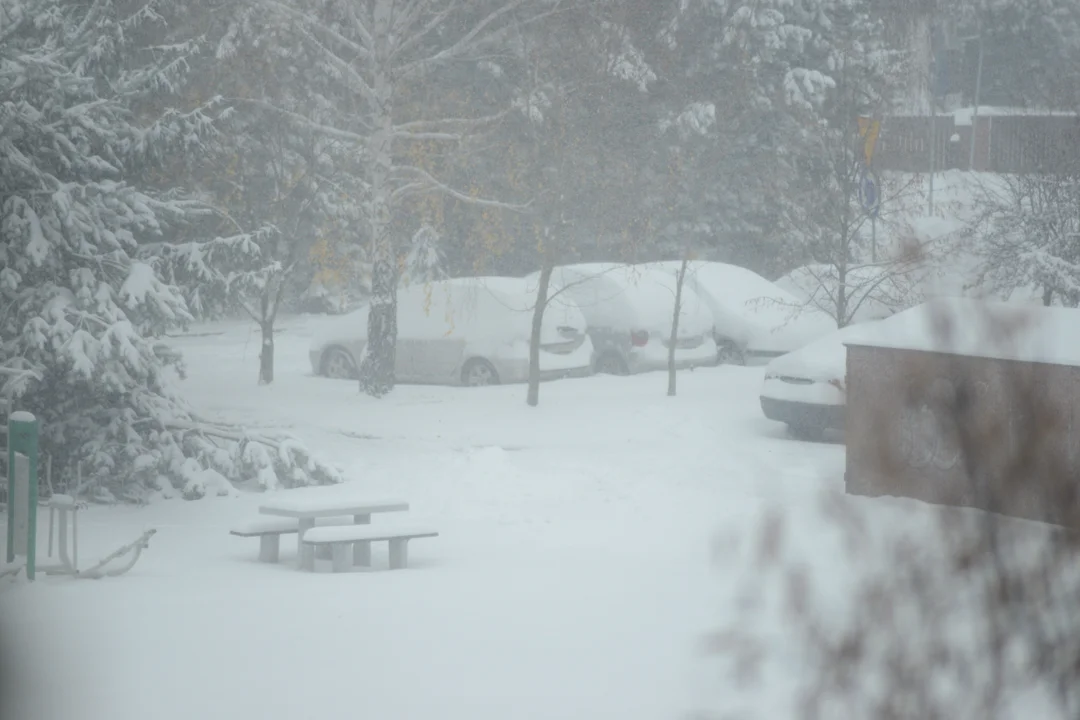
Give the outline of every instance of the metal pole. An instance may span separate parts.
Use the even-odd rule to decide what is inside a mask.
[[[981,30],[978,41],[978,58],[974,100],[974,106],[971,121],[971,131],[969,155],[969,171],[975,170],[975,156],[977,120],[981,93],[981,85],[984,57],[984,45]]]
[[[930,146],[929,151],[929,183],[928,204],[929,202],[928,214],[932,216],[934,212],[934,177],[936,165],[936,111],[934,104],[933,98],[931,98],[930,132],[929,133]]]
[[[872,262],[877,263],[877,249],[876,226],[876,214],[871,216],[871,227],[872,249]]]
[[[19,410],[8,417],[8,461],[9,473],[7,547],[6,559],[8,563],[14,562],[17,548],[25,553],[25,570],[27,578],[31,581],[35,579],[36,552],[36,521],[38,498],[38,465],[39,423],[33,414]]]

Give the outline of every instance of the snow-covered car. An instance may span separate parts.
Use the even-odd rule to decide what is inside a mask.
[[[693,261],[688,263],[685,284],[699,295],[710,309],[714,323],[714,338],[718,347],[718,361],[740,364],[760,365],[803,346],[838,329],[831,316],[748,269],[719,262]],[[675,274],[680,270],[681,261],[664,261],[646,265]]]
[[[593,366],[596,372],[611,374],[630,374],[667,368],[674,308],[675,279],[672,274],[658,269],[622,264],[579,264],[556,267],[552,275],[550,292],[555,298],[565,295],[576,304],[585,317],[593,347]],[[675,364],[680,369],[715,364],[717,351],[713,335],[713,319],[708,307],[697,293],[688,287],[683,293],[675,354]],[[539,272],[526,277],[535,295]]]
[[[861,265],[846,268],[844,283],[845,291],[844,314],[849,324],[881,319],[922,302],[924,298],[921,289],[925,268],[912,267],[903,272],[895,267]],[[775,281],[776,285],[804,302],[829,311],[835,318],[838,311],[840,282],[838,267],[826,264],[811,264],[796,269]]]
[[[781,356],[768,364],[760,396],[760,404],[766,418],[787,424],[794,435],[808,439],[818,439],[828,430],[843,430],[846,404],[846,344],[867,337],[884,321],[871,321],[840,329],[791,353]]]
[[[398,382],[476,386],[527,381],[531,326],[537,291],[520,278],[482,277],[454,279],[399,288],[398,293],[398,333],[395,373]],[[540,339],[540,371],[542,380],[590,375],[593,349],[583,314],[569,298],[557,299],[545,310]],[[366,341],[368,306],[331,320],[318,334],[309,351],[314,374],[339,378],[355,378]]]

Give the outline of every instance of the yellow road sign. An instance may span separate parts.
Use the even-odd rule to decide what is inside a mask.
[[[863,148],[865,157],[866,164],[870,165],[880,131],[880,121],[871,119],[867,117],[859,117],[857,119],[859,130],[859,134],[864,140]]]

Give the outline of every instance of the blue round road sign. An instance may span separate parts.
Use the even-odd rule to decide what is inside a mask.
[[[871,171],[864,169],[860,178],[858,189],[860,202],[865,211],[872,217],[877,217],[880,207],[880,199],[879,184],[876,178]]]

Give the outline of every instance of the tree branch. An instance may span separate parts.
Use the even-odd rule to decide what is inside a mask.
[[[360,57],[366,59],[371,57],[371,52],[363,46],[345,37],[321,23],[313,22],[311,16],[296,10],[283,3],[276,0],[262,0],[265,4],[277,9],[294,20],[309,26],[314,26],[318,31],[354,52]]]
[[[394,132],[404,131],[409,132],[448,131],[454,128],[459,128],[463,132],[480,126],[494,123],[502,119],[507,115],[509,111],[503,111],[496,114],[474,118],[449,118],[417,120],[394,125]]]
[[[302,28],[298,31],[311,43],[324,54],[325,58],[333,65],[337,66],[341,70],[353,81],[368,101],[373,103],[378,102],[374,90],[352,65],[341,58],[317,39],[311,32]]]
[[[463,139],[462,135],[450,133],[396,131],[392,133],[392,138],[396,140],[407,140],[418,141],[425,140],[455,142],[459,142]]]
[[[485,207],[490,207],[518,212],[522,212],[532,205],[532,201],[523,205],[470,196],[459,191],[440,181],[426,171],[415,166],[399,166],[394,169],[399,172],[407,172],[419,177],[421,181],[420,185],[425,185],[428,191],[441,193],[465,203]]]
[[[245,98],[230,98],[230,102],[248,103],[279,114],[311,130],[333,138],[366,147],[369,139],[365,136],[354,132],[343,130],[316,122],[304,116],[261,100]]]
[[[492,23],[523,6],[531,0],[509,0],[504,6],[492,12],[479,21],[458,41],[429,57],[406,63],[399,67],[397,75],[404,80],[413,79],[431,65],[453,60],[482,44],[492,42],[498,39],[513,26],[507,25],[483,37],[479,37]],[[535,15],[528,19],[514,24],[516,26],[525,25],[554,14],[557,8]]]
[[[447,7],[440,12],[436,13],[430,21],[407,39],[398,45],[391,54],[391,60],[400,55],[409,51],[433,30],[437,27],[456,9],[455,4],[447,0]],[[398,29],[400,33],[402,27],[407,27],[412,24],[413,20],[419,13],[419,9],[422,3],[418,1],[413,3],[412,7],[406,9]]]
[[[376,44],[371,33],[367,28],[356,12],[354,3],[347,3],[348,11],[351,19],[357,31],[360,35],[363,43],[367,44],[367,49],[373,50]],[[370,57],[370,52],[367,52],[366,57]]]

